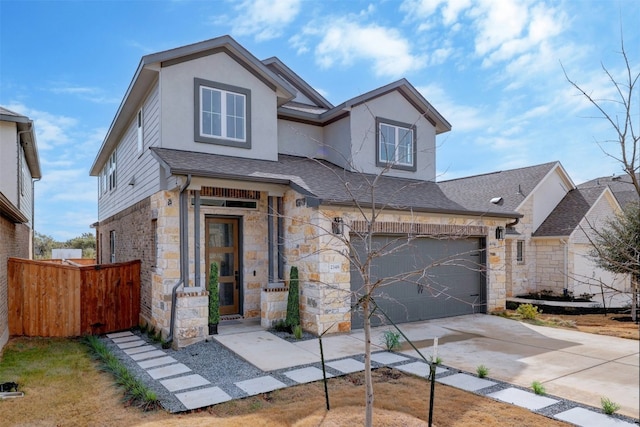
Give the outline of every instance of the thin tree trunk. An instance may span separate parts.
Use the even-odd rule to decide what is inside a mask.
[[[370,313],[370,303],[369,299],[371,285],[367,283],[366,288],[365,299],[363,302],[364,324],[365,340],[365,367],[364,371],[365,377],[365,400],[366,404],[365,409],[365,427],[372,427],[373,423],[373,406],[374,398],[371,369],[371,324],[369,315]]]

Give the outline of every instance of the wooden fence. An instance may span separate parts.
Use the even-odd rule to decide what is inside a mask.
[[[14,258],[9,258],[8,263],[8,289],[9,331],[11,335],[58,337],[78,336],[88,334],[98,334],[127,329],[137,325],[140,311],[140,260],[123,263],[82,266],[63,263],[36,261]]]

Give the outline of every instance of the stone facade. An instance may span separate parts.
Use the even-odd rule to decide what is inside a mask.
[[[98,263],[111,263],[110,237],[111,232],[115,232],[115,253],[114,262],[124,262],[141,259],[141,319],[149,319],[151,315],[151,291],[150,287],[152,270],[154,265],[154,228],[150,199],[146,198],[113,216],[99,222],[97,229],[98,239]]]
[[[355,221],[363,220],[362,215],[354,208],[329,209],[324,207],[316,208],[308,208],[301,201],[301,196],[292,191],[288,191],[284,198],[286,217],[286,255],[288,266],[297,265],[300,274],[301,318],[303,329],[318,334],[328,331],[330,333],[349,331],[351,327],[351,316],[350,311],[351,299],[349,251],[349,226]],[[483,218],[479,219],[458,217],[444,215],[420,214],[399,211],[394,213],[383,213],[376,220],[381,223],[394,224],[431,224],[443,226],[461,226],[456,229],[463,230],[469,226],[482,228],[487,242],[487,311],[504,309],[506,301],[505,281],[506,281],[504,240],[495,240],[495,227],[505,223]],[[341,217],[345,223],[343,236],[337,236],[332,233],[332,222],[334,217]]]
[[[8,324],[9,320],[8,305],[8,281],[7,262],[10,257],[23,258],[30,259],[30,252],[31,230],[27,225],[21,224],[15,224],[4,217],[0,215],[0,351],[9,339],[9,329]]]
[[[263,288],[261,292],[261,326],[264,328],[271,328],[277,323],[286,319],[288,300],[288,290],[285,286],[278,288]]]

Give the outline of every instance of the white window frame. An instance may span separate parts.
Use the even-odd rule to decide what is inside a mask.
[[[194,109],[195,113],[194,132],[194,138],[196,142],[210,143],[245,148],[251,148],[251,92],[247,89],[196,78],[194,82]],[[210,133],[204,127],[206,114],[219,115],[220,133]],[[219,97],[218,111],[207,111],[203,105],[206,92],[217,93]],[[236,111],[228,111],[227,104],[230,99],[243,99],[243,106],[236,116]],[[241,121],[242,135],[239,137],[231,130],[230,122]]]
[[[109,235],[110,237],[109,245],[110,251],[110,263],[115,263],[116,257],[116,249],[115,251],[116,245],[116,234],[115,230],[111,230]]]
[[[389,167],[413,171],[417,170],[416,149],[416,127],[412,125],[391,120],[376,118],[376,165],[382,167]],[[392,130],[394,139],[393,144],[394,146],[393,153],[387,153],[385,147],[389,144],[383,138],[385,128]],[[410,146],[408,152],[408,160],[405,155],[406,151],[400,149],[400,142],[407,139],[399,137],[403,131],[408,132],[410,140]],[[393,159],[383,158],[383,153],[392,154]]]
[[[117,180],[117,161],[116,163],[117,158],[116,151],[114,151],[109,158],[108,165],[108,190],[111,191],[116,188]]]
[[[142,109],[140,110],[139,110],[136,117],[137,123],[137,145],[138,153],[142,153],[144,146],[144,142],[143,138],[144,134],[143,129],[144,122],[143,121],[143,113]]]

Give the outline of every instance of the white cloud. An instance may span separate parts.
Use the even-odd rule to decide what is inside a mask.
[[[282,35],[285,27],[293,21],[300,11],[300,0],[246,0],[234,7],[238,15],[230,22],[233,28],[232,32],[236,35],[243,36],[254,36],[257,41],[263,41],[273,39]]]
[[[444,117],[452,124],[453,131],[457,133],[469,132],[488,128],[491,122],[492,118],[486,114],[487,113],[480,108],[457,103],[452,99],[443,88],[435,84],[421,86],[416,88],[434,107]]]
[[[74,86],[74,85],[63,83],[59,83],[57,84],[53,84],[50,91],[56,94],[69,95],[73,95],[85,100],[100,104],[116,104],[120,102],[120,98],[107,96],[102,89],[93,87]]]
[[[316,61],[322,68],[329,68],[338,65],[345,67],[351,66],[358,61],[371,61],[373,65],[373,71],[375,75],[396,78],[403,76],[407,73],[422,68],[425,64],[425,58],[412,53],[410,42],[399,31],[374,24],[362,24],[347,18],[329,17],[322,24],[315,22],[306,27],[304,33],[307,37],[314,36],[321,38],[314,50]]]

